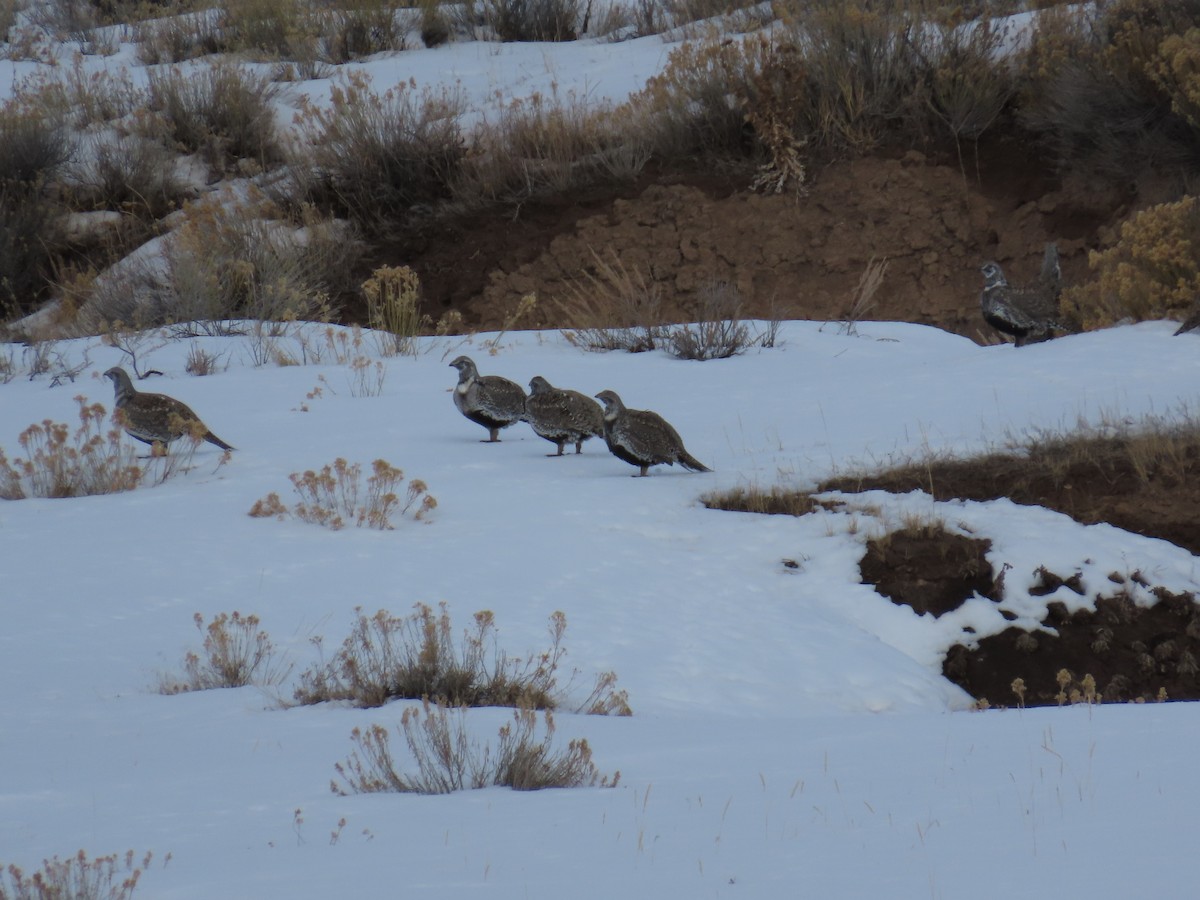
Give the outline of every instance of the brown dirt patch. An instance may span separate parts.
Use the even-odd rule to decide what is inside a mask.
[[[910,606],[919,614],[930,613],[936,616],[957,608],[975,594],[998,600],[995,581],[986,555],[991,546],[990,542],[951,533],[941,529],[916,528],[897,531],[868,542],[867,551],[860,565],[863,582],[874,585],[876,590],[896,603]]]

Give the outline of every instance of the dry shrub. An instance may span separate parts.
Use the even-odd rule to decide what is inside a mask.
[[[62,242],[62,208],[50,189],[71,157],[71,147],[58,116],[11,101],[0,108],[0,311],[12,314],[32,310],[32,303],[45,288],[56,256],[54,248]]]
[[[1150,72],[1155,81],[1170,97],[1173,110],[1187,120],[1193,129],[1200,129],[1200,28],[1191,28],[1184,34],[1170,35],[1159,45],[1157,58],[1152,63]]]
[[[428,493],[426,484],[418,479],[410,480],[403,499],[396,492],[403,479],[403,472],[381,459],[375,460],[364,488],[361,483],[361,465],[340,458],[318,471],[310,470],[289,475],[295,491],[301,499],[291,511],[298,519],[339,531],[348,524],[380,530],[392,530],[392,515],[402,516],[412,511],[412,519],[420,521],[438,505],[436,499]],[[249,514],[254,517],[283,516],[288,512],[276,493],[255,502]]]
[[[333,658],[304,672],[294,698],[303,705],[340,699],[361,707],[375,707],[397,698],[428,698],[450,706],[521,706],[531,708],[552,708],[561,702],[563,689],[558,682],[559,668],[566,651],[562,644],[566,628],[565,615],[556,611],[549,621],[550,648],[522,659],[495,649],[495,622],[491,611],[476,612],[473,627],[464,631],[461,641],[456,642],[446,603],[441,603],[437,613],[426,604],[416,604],[413,615],[397,618],[383,609],[368,617],[359,607],[355,627]],[[596,714],[630,715],[627,694],[616,688],[616,675],[608,671],[597,676],[592,692],[574,711]]]
[[[221,361],[221,355],[206,350],[193,343],[189,348],[185,364],[185,371],[194,376],[201,377],[212,374],[217,371]]]
[[[502,42],[569,41],[575,40],[578,29],[583,26],[582,3],[578,0],[468,0],[464,13],[468,20],[480,22]]]
[[[672,26],[679,27],[690,23],[716,19],[727,16],[732,12],[758,6],[758,0],[696,0],[665,0],[661,5],[661,15],[665,15]],[[666,23],[664,23],[657,31],[665,30]],[[654,33],[652,30],[643,33]]]
[[[772,52],[772,42],[762,35],[748,38],[716,42],[685,43],[672,51],[663,70],[648,81],[645,89],[629,98],[635,117],[642,125],[657,154],[667,159],[682,159],[700,155],[723,157],[743,155],[746,143],[744,98],[752,95],[753,85],[768,63]]]
[[[962,165],[962,140],[976,141],[999,119],[1018,89],[1017,74],[1008,58],[1007,47],[1010,25],[982,17],[974,21],[964,21],[960,13],[948,16],[936,16],[926,21],[915,37],[918,42],[919,63],[927,95],[916,102],[912,111],[918,122],[929,121],[934,133],[946,133],[953,139]]]
[[[396,14],[401,5],[392,0],[357,0],[353,3],[313,11],[313,29],[318,36],[318,55],[323,61],[336,65],[340,65],[360,57],[382,52],[404,50],[406,31]]]
[[[571,740],[565,752],[552,749],[555,721],[549,710],[543,714],[542,736],[538,738],[538,715],[530,708],[514,709],[512,722],[500,727],[496,746],[476,742],[467,734],[465,710],[452,710],[443,705],[425,702],[420,710],[411,706],[401,716],[401,729],[418,769],[413,775],[399,771],[390,749],[388,729],[376,724],[365,731],[355,728],[350,736],[357,748],[345,762],[334,765],[342,784],[331,782],[331,790],[339,795],[380,792],[437,794],[494,786],[505,786],[520,790],[587,786],[616,787],[621,773],[602,777],[592,761],[592,751],[586,739]]]
[[[633,179],[644,168],[653,150],[642,129],[636,127],[631,107],[596,106],[573,93],[566,98],[534,96],[509,102],[494,121],[483,122],[472,135],[472,151],[454,182],[455,199],[468,206],[498,200],[516,204],[532,197],[565,193],[589,185],[608,181]]]
[[[906,119],[911,98],[919,95],[921,65],[913,50],[919,25],[916,16],[898,4],[871,4],[861,0],[847,3],[836,0],[822,0],[807,9],[803,17],[792,21],[790,39],[800,50],[807,70],[806,123],[818,144],[838,152],[865,153],[877,147],[888,131]]]
[[[174,156],[161,142],[135,135],[122,137],[93,137],[88,151],[71,168],[73,202],[78,208],[98,210],[104,209],[122,211],[151,220],[159,219],[180,207],[192,191],[176,176]]]
[[[367,306],[369,326],[385,336],[380,349],[388,355],[415,352],[416,344],[414,339],[420,332],[423,321],[419,311],[420,291],[420,282],[416,272],[407,266],[394,267],[384,266],[376,269],[362,287]]]
[[[264,169],[282,158],[272,101],[278,90],[265,75],[257,74],[233,63],[222,61],[199,69],[185,71],[175,67],[148,71],[149,108],[159,116],[166,135],[186,152],[198,153],[218,172],[237,160],[251,159]]]
[[[165,281],[146,300],[136,321],[150,323],[241,318],[273,322],[327,320],[331,314],[328,297],[338,292],[354,261],[359,246],[344,223],[319,218],[312,209],[300,209],[298,221],[267,218],[274,210],[251,197],[247,202],[222,194],[189,207],[187,219],[164,243]]]
[[[297,195],[374,227],[403,217],[414,206],[427,205],[448,197],[466,152],[460,123],[464,110],[463,99],[454,92],[418,92],[415,83],[400,83],[379,95],[371,90],[368,78],[352,75],[343,86],[332,88],[328,107],[306,106],[297,123],[302,145],[293,149],[291,164]]]
[[[130,900],[143,874],[150,866],[153,853],[147,852],[139,863],[135,865],[135,853],[131,849],[122,858],[116,854],[91,858],[82,849],[74,856],[61,861],[57,856],[43,861],[42,868],[28,875],[13,863],[0,870],[0,900],[106,900]]]
[[[312,55],[314,39],[308,3],[304,0],[220,0],[220,26],[228,49],[246,51],[259,58],[276,59],[298,59]]]
[[[1160,47],[1165,40],[1200,25],[1200,3],[1195,0],[1117,0],[1094,17],[1078,12],[1042,16],[1029,57],[1028,84],[1020,108],[1020,122],[1039,137],[1059,165],[1089,174],[1122,178],[1148,164],[1189,165],[1196,159],[1198,134],[1172,107],[1172,97],[1155,75],[1161,67]]]
[[[763,332],[752,331],[749,325],[741,319],[742,309],[740,293],[734,284],[715,281],[705,285],[700,289],[696,308],[693,312],[694,322],[669,326],[665,333],[665,342],[668,352],[681,359],[698,360],[729,358],[756,346],[773,346],[777,327],[773,325]]]
[[[265,631],[259,630],[260,621],[256,615],[243,616],[237,610],[231,614],[219,613],[205,626],[202,614],[196,613],[193,618],[196,628],[204,635],[203,655],[188,651],[184,661],[184,674],[182,678],[164,678],[160,684],[160,692],[171,694],[193,691],[240,687],[248,685],[277,686],[287,677],[291,667],[275,662],[276,649]]]
[[[216,16],[209,9],[200,12],[157,19],[140,24],[135,31],[136,51],[139,61],[146,65],[158,65],[176,63],[221,52],[226,47],[226,38],[221,29]]]
[[[83,396],[75,397],[79,405],[80,424],[72,434],[69,425],[48,420],[28,426],[17,439],[27,456],[10,462],[0,448],[0,498],[12,500],[30,497],[65,498],[105,494],[133,490],[141,483],[143,472],[132,449],[122,443],[120,429],[105,426],[106,410],[101,404],[89,404]]]
[[[1188,196],[1176,202],[1150,207],[1140,212],[1121,226],[1118,241],[1107,249],[1089,254],[1089,265],[1095,274],[1091,281],[1064,290],[1063,304],[1077,316],[1085,328],[1100,328],[1124,320],[1138,321],[1176,316],[1187,312],[1200,294],[1200,204],[1194,196]]]

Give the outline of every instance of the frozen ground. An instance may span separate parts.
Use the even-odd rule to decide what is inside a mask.
[[[933,450],[972,450],[1026,430],[1178,410],[1195,402],[1196,347],[1164,321],[1080,335],[1026,348],[986,347],[922,326],[868,322],[852,337],[827,324],[785,323],[779,346],[721,362],[682,362],[661,354],[586,354],[551,332],[505,334],[492,354],[486,338],[424,339],[418,356],[389,358],[381,395],[355,398],[347,365],[253,368],[248,338],[204,338],[196,346],[222,355],[226,370],[202,379],[185,375],[186,340],[154,350],[146,361],[166,374],[139,386],[185,399],[236,451],[227,465],[205,444],[187,475],[123,495],[0,504],[0,606],[0,860],[32,868],[50,855],[155,850],[139,897],[535,896],[1191,897],[1189,812],[1200,781],[1193,758],[1200,717],[1194,704],[969,712],[969,698],[940,675],[941,656],[968,624],[981,634],[1004,625],[983,600],[939,621],[893,605],[858,580],[865,540],[914,509],[993,540],[992,566],[1009,564],[1008,595],[1033,624],[1049,599],[1024,593],[1038,564],[1095,578],[1137,568],[1173,590],[1197,590],[1196,559],[1171,545],[1031,508],[871,495],[858,511],[771,518],[705,510],[700,494],[735,485],[809,484],[837,469]],[[501,648],[518,655],[543,649],[550,612],[566,613],[568,662],[584,675],[615,670],[635,712],[631,718],[559,715],[558,740],[587,737],[602,772],[621,771],[620,786],[524,793],[493,789],[436,797],[390,794],[336,796],[328,787],[358,725],[398,723],[404,702],[368,711],[333,705],[281,710],[255,687],[163,697],[154,687],[201,643],[191,616],[253,612],[300,672],[318,658],[310,637],[339,645],[358,607],[407,615],[414,603],[446,601],[458,627],[480,608],[495,612]],[[546,458],[553,447],[519,424],[493,446],[452,405],[449,360],[460,353],[524,385],[534,374],[593,395],[605,387],[668,418],[712,475],[659,467],[643,480],[593,440],[579,457]],[[294,502],[287,476],[340,458],[365,465],[381,457],[427,483],[439,505],[426,524],[403,519],[393,531],[340,530],[246,515],[271,490]],[[75,394],[112,406],[104,369],[124,361],[117,350],[78,340],[60,349],[91,364],[73,386],[18,379],[0,388],[0,447],[18,456],[17,434],[35,420],[76,421]],[[470,711],[471,732],[493,737],[506,711]]]

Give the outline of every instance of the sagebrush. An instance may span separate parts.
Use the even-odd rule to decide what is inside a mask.
[[[496,648],[496,627],[493,614],[485,609],[474,614],[472,626],[464,630],[460,640],[455,637],[447,605],[443,601],[437,610],[419,602],[410,616],[397,617],[383,609],[369,616],[359,607],[352,632],[330,660],[319,663],[303,673],[294,698],[303,705],[340,699],[364,707],[379,706],[396,698],[429,698],[451,706],[519,706],[550,709],[562,703],[575,673],[560,685],[560,668],[566,651],[563,642],[567,624],[561,611],[551,615],[549,625],[550,646],[543,651],[518,658]],[[616,688],[616,674],[607,671],[597,677],[591,693],[574,707],[578,713],[630,715],[627,693]]]

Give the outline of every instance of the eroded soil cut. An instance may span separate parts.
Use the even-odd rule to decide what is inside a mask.
[[[974,650],[958,644],[950,648],[943,665],[944,675],[981,701],[1004,706],[1036,706],[1085,701],[1116,702],[1200,699],[1200,613],[1194,595],[1155,590],[1159,602],[1150,608],[1136,605],[1127,592],[1119,589],[1113,595],[1096,597],[1096,611],[1080,610],[1070,614],[1062,603],[1052,602],[1044,623],[1058,634],[1012,629],[980,640]],[[1022,679],[1014,690],[1014,680]]]
[[[511,328],[573,327],[571,304],[601,271],[596,259],[620,265],[660,291],[666,317],[673,322],[692,318],[702,293],[716,283],[735,287],[745,316],[837,320],[849,314],[856,285],[871,260],[887,260],[884,282],[864,318],[929,324],[977,339],[998,339],[979,316],[980,266],[988,258],[1001,262],[1015,283],[1035,275],[1045,240],[1058,241],[1066,283],[1087,275],[1087,250],[1097,245],[1099,230],[1122,218],[1140,198],[1128,192],[1034,175],[1045,167],[1029,164],[1027,148],[993,147],[970,173],[958,161],[910,151],[896,157],[840,161],[815,169],[804,192],[768,196],[748,190],[749,177],[699,172],[646,170],[636,181],[600,186],[452,221],[428,222],[378,243],[363,270],[382,263],[411,265],[421,278],[424,313],[435,319],[451,309],[463,314],[467,327],[490,331],[504,326],[527,293],[539,298],[534,310]],[[352,301],[343,312],[349,322],[362,317]]]
[[[1011,628],[999,634],[982,638],[972,648],[959,643],[950,648],[943,663],[943,674],[978,700],[994,706],[1036,706],[1078,702],[1116,702],[1200,699],[1200,609],[1191,593],[1175,594],[1160,588],[1151,591],[1159,600],[1153,607],[1138,606],[1130,596],[1124,576],[1112,573],[1113,593],[1095,595],[1096,611],[1078,610],[1071,614],[1064,603],[1052,600],[1042,624],[1057,633]],[[1004,586],[996,583],[986,558],[989,542],[931,528],[897,532],[869,542],[861,567],[863,580],[892,601],[935,616],[956,609],[975,594],[1000,601]],[[1064,587],[1083,596],[1079,574],[1063,576],[1042,568],[1031,594],[1048,595]],[[1132,578],[1145,588],[1150,585],[1136,572]]]

